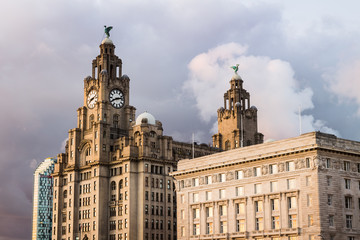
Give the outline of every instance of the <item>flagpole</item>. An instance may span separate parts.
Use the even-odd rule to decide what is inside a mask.
[[[195,145],[194,138],[194,132],[192,135],[192,157],[194,160],[194,143]]]

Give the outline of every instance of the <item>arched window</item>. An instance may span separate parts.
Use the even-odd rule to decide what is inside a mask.
[[[230,142],[228,139],[225,143],[225,150],[229,150],[231,147]]]
[[[88,149],[87,147],[85,154],[86,156],[90,156],[91,154],[91,147],[89,147]]]
[[[120,180],[119,185],[119,189],[122,189],[123,187],[123,180]]]
[[[112,181],[111,184],[111,190],[116,190],[116,185],[115,181]]]

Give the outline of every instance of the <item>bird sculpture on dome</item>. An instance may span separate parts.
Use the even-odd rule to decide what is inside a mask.
[[[236,64],[236,66],[232,66],[229,68],[232,68],[235,72],[236,75],[238,71],[239,64]]]
[[[112,26],[108,26],[108,28],[106,25],[104,26],[105,30],[104,29],[106,36],[107,34],[107,38],[111,37],[110,36],[110,31],[111,31],[113,27]]]

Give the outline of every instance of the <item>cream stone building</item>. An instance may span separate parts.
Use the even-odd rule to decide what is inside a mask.
[[[318,132],[312,132],[296,137],[227,151],[195,159],[188,159],[179,161],[177,171],[172,174],[176,178],[178,222],[178,239],[225,239],[310,240],[314,239],[331,240],[352,240],[360,238],[360,142],[341,139],[335,136]]]
[[[77,127],[69,130],[68,141],[66,147],[66,152],[58,155],[53,175],[53,209],[52,240],[73,240],[77,239],[102,240],[172,240],[177,239],[176,230],[176,199],[173,178],[168,174],[176,169],[178,159],[205,155],[220,151],[205,145],[193,145],[189,143],[175,142],[170,136],[164,136],[161,122],[155,119],[151,114],[146,112],[135,118],[135,107],[130,105],[129,89],[130,81],[129,77],[122,74],[122,60],[115,55],[115,46],[110,38],[105,38],[100,45],[100,53],[92,62],[92,75],[84,78],[84,104],[77,111]]]

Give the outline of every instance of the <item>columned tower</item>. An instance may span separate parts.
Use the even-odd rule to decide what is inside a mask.
[[[226,150],[263,143],[263,134],[259,133],[257,127],[257,108],[250,105],[250,95],[243,87],[243,81],[239,75],[236,72],[230,81],[230,88],[224,95],[224,107],[219,108],[217,112],[218,114],[218,133],[213,136],[213,146],[221,149]]]

